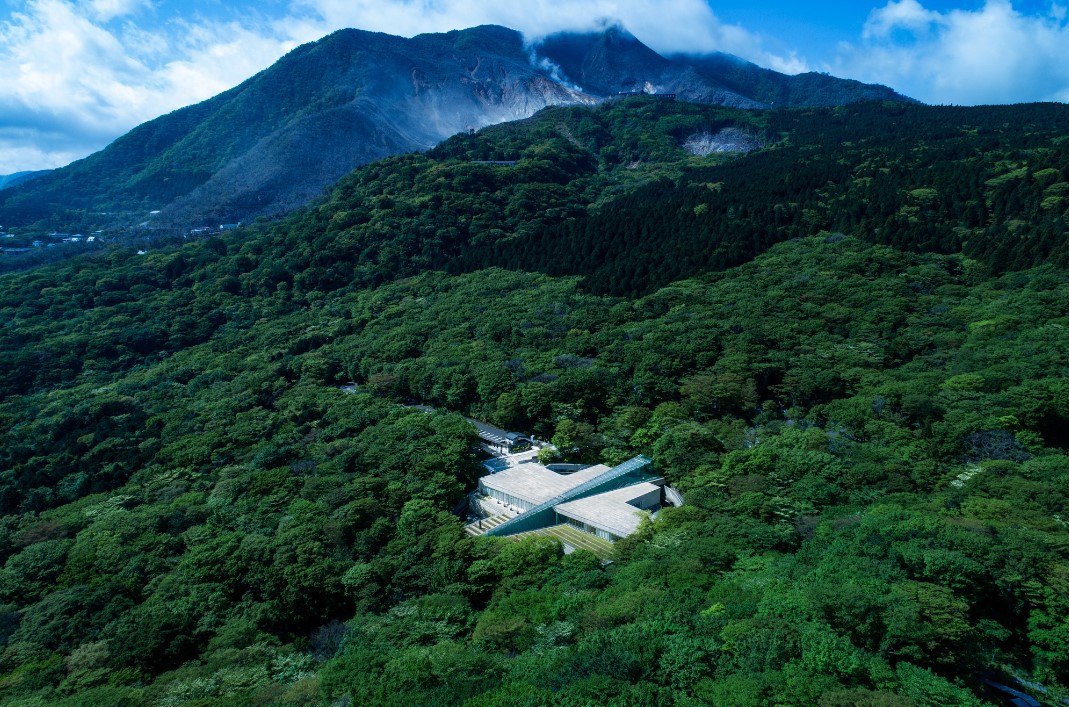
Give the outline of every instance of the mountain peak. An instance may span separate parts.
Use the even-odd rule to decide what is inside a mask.
[[[536,52],[558,66],[566,77],[575,84],[596,95],[607,96],[639,90],[653,77],[662,74],[668,61],[639,40],[617,21],[597,31],[583,33],[563,32],[547,36],[536,45]]]
[[[124,213],[130,224],[143,223],[145,211],[162,211],[153,222],[195,226],[276,214],[301,206],[354,167],[389,155],[425,149],[456,133],[529,116],[546,106],[585,103],[633,92],[675,94],[683,101],[747,108],[800,105],[825,105],[875,99],[906,100],[889,90],[814,74],[793,78],[719,55],[701,58],[661,56],[641,42],[617,20],[607,20],[590,32],[560,32],[528,45],[518,31],[494,24],[408,38],[354,29],[342,30],[292,51],[273,66],[220,95],[139,126],[101,152],[45,176],[0,192],[0,223],[34,223],[61,213]]]
[[[610,20],[600,30],[599,34],[604,38],[610,41],[624,41],[642,43],[626,27],[620,20]]]
[[[453,30],[443,33],[425,33],[414,36],[411,40],[416,41],[428,40],[433,41],[444,41],[448,43],[468,43],[475,42],[480,43],[513,45],[517,44],[522,45],[524,36],[516,30],[504,26],[493,24],[486,24],[463,29]]]

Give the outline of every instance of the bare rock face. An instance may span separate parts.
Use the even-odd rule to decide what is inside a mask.
[[[705,132],[698,133],[688,136],[682,143],[683,149],[691,155],[703,157],[718,153],[748,153],[764,146],[758,138],[751,134],[737,128],[728,127],[722,129],[715,133]]]

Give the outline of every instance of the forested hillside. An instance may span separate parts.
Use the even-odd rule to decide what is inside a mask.
[[[1000,702],[986,679],[1056,702],[1069,686],[1069,274],[1064,259],[1066,144],[1058,134],[1064,106],[1019,107],[1011,124],[1000,110],[870,106],[831,111],[746,113],[638,100],[590,110],[560,110],[450,141],[428,155],[392,158],[354,172],[328,198],[285,221],[141,255],[120,248],[0,279],[0,701],[21,705],[419,704],[428,705],[976,705]],[[644,452],[687,500],[618,545],[610,565],[581,550],[565,557],[554,540],[469,539],[451,510],[480,473],[472,429],[456,412],[548,437],[573,460],[614,463]],[[745,129],[768,147],[745,156],[690,157],[679,146],[690,134]],[[429,414],[403,406],[416,400],[449,411]]]
[[[548,109],[532,119],[453,138],[426,154],[388,159],[346,177],[325,202],[274,228],[262,255],[280,272],[289,272],[298,289],[332,289],[349,283],[370,284],[429,268],[472,271],[491,265],[561,275],[584,275],[587,290],[624,295],[645,294],[678,278],[742,264],[775,243],[828,230],[920,252],[963,253],[999,271],[1049,263],[1069,268],[1069,141],[1064,134],[1069,107],[1053,104],[1005,107],[943,108],[897,104],[866,104],[806,111],[746,112],[635,98],[592,109]],[[716,135],[725,129],[742,130],[769,147],[738,160],[724,154],[692,158],[681,146],[695,134]],[[514,167],[480,163],[489,160],[518,160]]]

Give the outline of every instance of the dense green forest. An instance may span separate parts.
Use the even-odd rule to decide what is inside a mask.
[[[263,253],[281,272],[300,273],[297,289],[333,289],[347,283],[370,284],[431,268],[460,272],[495,266],[560,275],[583,275],[586,290],[622,295],[646,294],[677,279],[742,264],[775,243],[828,230],[920,252],[963,253],[999,271],[1050,263],[1069,268],[1069,135],[1069,108],[1059,104],[974,108],[937,108],[904,104],[865,104],[811,111],[741,112],[645,99],[630,99],[593,109],[547,109],[533,119],[454,137],[426,155],[388,159],[343,179],[328,201],[277,228]],[[744,159],[690,158],[680,146],[688,136],[739,127],[770,145]],[[513,168],[474,163],[480,160],[519,160]]]
[[[744,113],[651,101],[625,101],[591,110],[550,110],[528,121],[455,138],[428,154],[398,157],[356,171],[324,200],[282,222],[142,254],[118,248],[0,279],[0,701],[14,705],[422,704],[427,705],[977,705],[1000,702],[985,680],[1008,684],[1053,703],[1069,688],[1069,276],[1065,261],[1066,108],[967,109],[869,105],[827,111]],[[615,463],[644,452],[687,500],[617,545],[609,566],[583,550],[564,556],[555,540],[470,539],[451,510],[480,474],[473,430],[457,413],[540,434],[578,460]],[[769,146],[746,157],[690,158],[677,146],[689,133],[742,126]],[[429,415],[402,405],[415,400],[443,410]],[[517,159],[513,167],[472,162]]]

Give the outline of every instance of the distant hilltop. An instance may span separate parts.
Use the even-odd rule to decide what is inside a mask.
[[[0,176],[0,190],[10,188],[50,173],[53,170],[43,170],[39,171],[24,171],[11,174]]]

